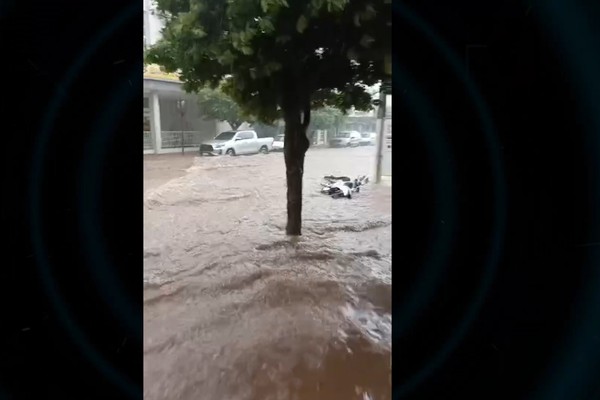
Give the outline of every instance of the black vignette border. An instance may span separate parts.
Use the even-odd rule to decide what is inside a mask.
[[[593,399],[598,397],[599,355],[597,337],[598,280],[598,200],[600,185],[599,146],[595,89],[599,51],[598,32],[593,22],[599,8],[591,2],[472,2],[398,2],[430,27],[460,61],[489,110],[498,142],[506,188],[506,230],[494,276],[482,305],[456,347],[440,360],[439,355],[472,303],[482,274],[493,215],[493,205],[498,199],[491,187],[489,147],[482,143],[478,115],[463,85],[429,37],[396,12],[394,16],[395,63],[400,66],[404,83],[400,84],[400,74],[394,74],[394,111],[399,153],[393,163],[403,182],[394,202],[395,234],[403,245],[394,255],[393,379],[394,398],[420,399],[441,398],[564,398]],[[448,254],[432,248],[433,238],[448,229],[448,213],[441,207],[454,198],[455,223],[451,235],[453,239]],[[454,170],[454,181],[442,192],[436,191],[436,165],[446,164],[445,174]],[[420,304],[410,325],[399,326],[404,309]],[[436,273],[427,272],[426,261],[434,256],[445,256]],[[413,378],[432,365],[427,375],[416,385]],[[415,109],[427,110],[421,121]]]
[[[136,1],[111,1],[96,5],[71,1],[48,3],[3,2],[0,15],[0,39],[4,51],[11,57],[2,67],[6,85],[0,111],[5,129],[3,164],[2,226],[7,234],[3,242],[3,303],[6,307],[0,365],[0,396],[17,399],[43,397],[118,399],[141,398],[143,369],[142,338],[142,240],[143,226],[141,201],[143,180],[141,140],[132,133],[142,129],[142,60],[143,4]]]

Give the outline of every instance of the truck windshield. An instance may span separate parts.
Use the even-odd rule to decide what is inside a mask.
[[[219,134],[219,135],[215,137],[215,140],[231,140],[234,136],[237,133],[234,131],[227,131]]]
[[[276,135],[275,141],[279,141],[283,142],[284,140],[284,135],[278,135],[277,137]]]

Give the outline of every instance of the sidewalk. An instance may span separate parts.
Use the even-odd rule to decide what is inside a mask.
[[[185,175],[188,168],[192,166],[196,155],[195,153],[186,153],[185,155],[172,153],[173,154],[144,155],[143,164],[144,162],[144,192],[150,189],[158,187],[171,180]]]

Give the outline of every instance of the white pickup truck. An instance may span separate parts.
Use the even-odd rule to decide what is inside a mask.
[[[201,157],[205,154],[212,155],[221,155],[225,154],[231,156],[245,154],[252,154],[261,153],[266,154],[272,150],[273,142],[273,138],[269,137],[263,138],[259,138],[256,132],[252,130],[243,130],[239,131],[230,131],[222,132],[211,141],[201,143],[199,151]]]

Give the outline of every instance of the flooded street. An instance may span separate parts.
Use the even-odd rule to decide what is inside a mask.
[[[323,175],[347,175],[353,178],[362,174],[372,174],[375,150],[372,146],[353,149],[310,149],[306,155],[304,180],[303,237],[292,240],[285,236],[286,210],[285,166],[282,153],[233,157],[203,157],[171,155],[145,157],[144,238],[144,399],[149,400],[352,400],[382,400],[391,399],[391,189],[369,183],[351,199],[333,199],[318,192]]]

